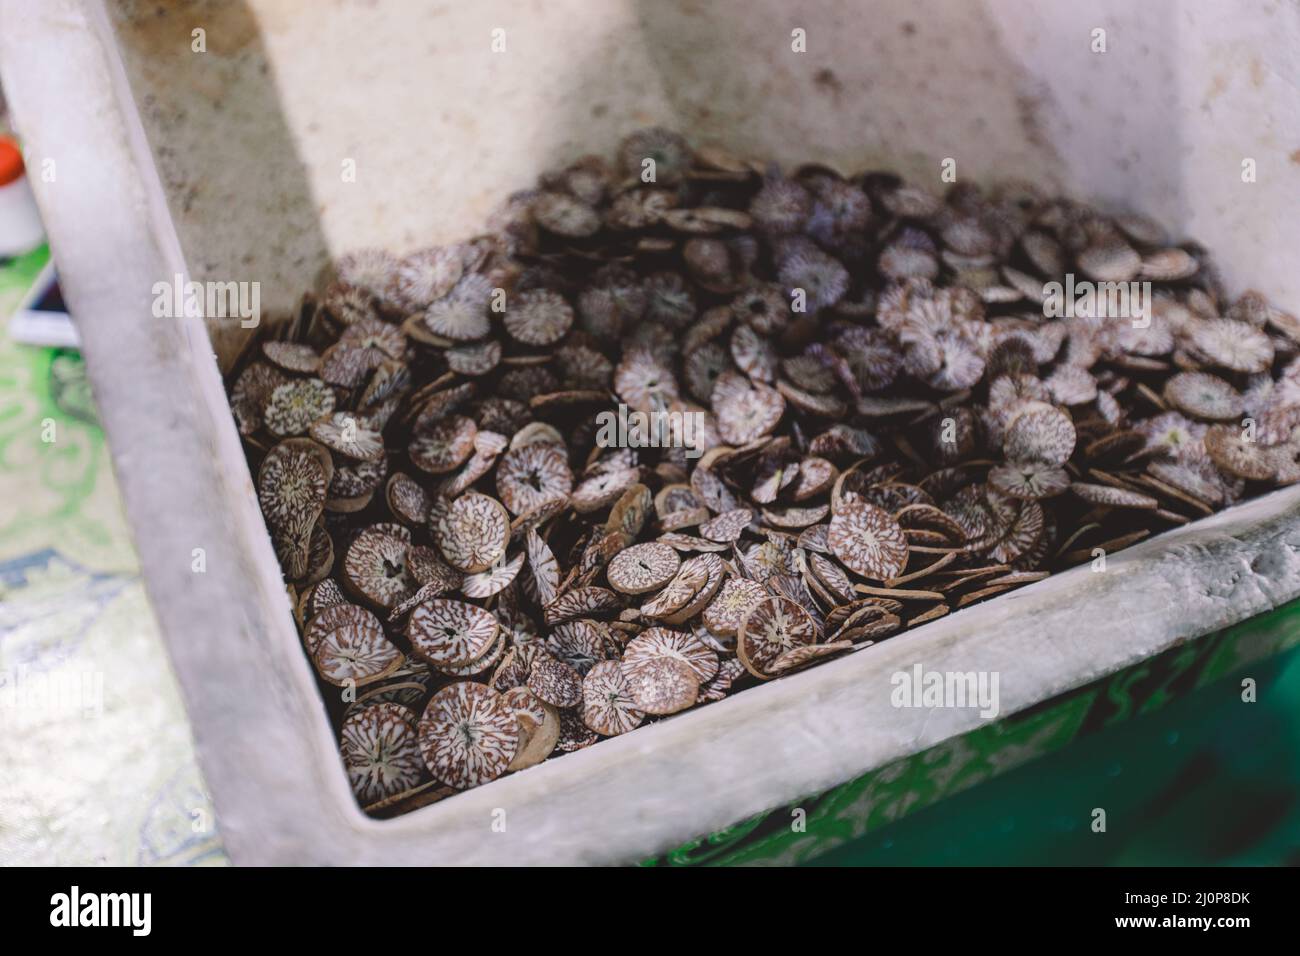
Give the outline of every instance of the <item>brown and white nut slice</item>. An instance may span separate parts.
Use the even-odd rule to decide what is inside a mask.
[[[258,499],[272,536],[289,559],[285,570],[290,578],[299,579],[306,573],[310,557],[310,541],[314,527],[324,508],[328,490],[334,471],[329,453],[317,443],[304,439],[291,439],[279,443],[268,452],[258,473]]]
[[[894,578],[906,567],[909,549],[906,537],[901,528],[891,515],[883,509],[859,499],[844,501],[832,518],[826,540],[834,556],[852,571],[869,579],[884,580]]]
[[[807,611],[796,602],[785,597],[768,597],[753,607],[741,626],[737,642],[737,655],[747,670],[756,677],[765,680],[775,676],[771,669],[776,660],[783,654],[794,649],[815,644],[818,637],[817,626]]]
[[[498,623],[492,614],[476,606],[449,599],[435,598],[421,603],[412,610],[407,625],[406,633],[415,654],[433,665],[451,667],[463,666],[478,659],[489,651],[498,634]]]
[[[594,666],[584,678],[582,690],[583,694],[582,717],[585,724],[594,731],[605,736],[614,736],[630,731],[640,725],[644,719],[644,713],[636,707],[632,697],[630,683],[620,664],[615,661],[602,661]]]
[[[768,592],[756,582],[743,578],[731,577],[723,583],[718,594],[703,612],[703,623],[710,632],[720,637],[731,637],[737,634],[746,617],[757,604],[768,597]]]
[[[560,715],[557,709],[541,700],[524,686],[518,686],[502,692],[503,697],[509,707],[514,711],[519,727],[519,744],[515,755],[507,768],[511,771],[522,770],[540,763],[554,751],[560,737]]]
[[[521,552],[511,559],[501,558],[490,568],[479,573],[467,575],[463,580],[461,587],[463,593],[469,598],[482,599],[496,595],[510,585],[516,578],[523,565],[526,556]]]
[[[456,499],[439,518],[433,530],[436,543],[448,563],[459,570],[469,573],[485,571],[504,555],[510,535],[510,521],[506,510],[498,501],[485,495],[469,492]]]
[[[344,559],[343,570],[347,583],[353,591],[367,602],[385,611],[390,610],[416,590],[418,584],[407,567],[407,553],[410,546],[410,531],[402,525],[388,523],[374,525],[362,531],[349,546]]]
[[[681,563],[677,552],[669,546],[658,542],[651,542],[631,546],[618,553],[610,562],[607,572],[609,583],[614,589],[627,594],[642,594],[664,586],[676,575]]]
[[[471,682],[458,682],[445,687],[432,697],[418,725],[420,747],[425,763],[435,779],[458,789],[466,789],[487,783],[506,772],[519,744],[519,725],[514,711],[498,693],[485,685]]]
[[[426,771],[420,751],[414,715],[406,708],[394,703],[374,703],[352,712],[343,722],[340,737],[340,752],[354,792],[363,806],[414,787]]]
[[[322,635],[313,656],[318,671],[323,679],[338,686],[345,686],[350,682],[357,686],[375,681],[387,676],[399,668],[404,660],[400,650],[388,640],[378,619],[366,611],[365,616],[357,621],[347,622]]]
[[[575,706],[582,701],[582,678],[574,668],[548,653],[542,652],[534,661],[530,669],[526,687],[543,701],[561,709]]]
[[[624,670],[630,677],[650,662],[661,657],[670,657],[681,661],[691,667],[699,683],[706,682],[716,674],[719,664],[718,656],[713,650],[705,646],[691,634],[660,627],[653,627],[647,629],[629,642],[623,653],[622,662]]]
[[[674,657],[660,656],[647,661],[633,673],[624,672],[628,683],[628,690],[635,708],[647,714],[660,716],[676,713],[693,706],[698,698],[700,685],[695,672],[688,664]]]
[[[532,443],[508,451],[498,460],[496,478],[497,491],[502,502],[513,515],[524,514],[551,500],[566,497],[573,488],[574,478],[563,447],[545,443]]]

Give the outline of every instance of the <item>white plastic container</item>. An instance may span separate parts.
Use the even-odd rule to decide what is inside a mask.
[[[971,730],[980,720],[972,711],[899,711],[889,705],[889,675],[921,661],[938,670],[1000,670],[1003,713],[1012,713],[1300,595],[1300,488],[1273,494],[1125,551],[1102,576],[1081,568],[941,620],[883,645],[509,777],[390,822],[364,818],[351,797],[308,662],[303,656],[222,387],[217,358],[228,364],[246,334],[237,324],[151,318],[151,286],[179,272],[199,279],[260,281],[265,311],[285,315],[334,254],[362,244],[404,248],[472,233],[495,202],[559,160],[610,149],[629,128],[657,122],[740,153],[853,168],[887,165],[937,189],[943,160],[956,159],[959,178],[1025,177],[1146,213],[1215,250],[1228,288],[1258,287],[1289,311],[1300,309],[1298,248],[1300,7],[1268,2],[929,0],[787,4],[777,0],[417,3],[302,4],[261,0],[187,8],[121,3],[111,17],[87,0],[8,0],[0,27],[4,81],[31,155],[57,158],[60,176],[37,187],[72,312],[94,303],[82,342],[154,605],[180,679],[226,846],[238,863],[612,863],[638,859]],[[207,574],[191,571],[194,548],[205,549]],[[492,831],[497,809],[507,810],[506,832]]]

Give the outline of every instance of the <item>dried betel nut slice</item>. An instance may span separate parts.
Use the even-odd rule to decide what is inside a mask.
[[[1028,402],[1011,419],[1007,426],[1003,446],[1007,459],[1014,461],[1036,460],[1059,466],[1064,464],[1073,453],[1077,439],[1075,427],[1069,415],[1055,406],[1040,402]]]
[[[419,741],[424,760],[434,779],[458,789],[467,789],[487,783],[505,773],[516,752],[519,741],[519,725],[514,711],[499,693],[485,685],[471,682],[458,682],[445,687],[431,698],[418,725]]]
[[[375,703],[360,708],[349,714],[343,722],[340,735],[340,752],[354,792],[363,806],[417,786],[426,769],[420,752],[415,717],[407,708],[394,703]]]
[[[379,524],[365,529],[350,543],[344,559],[343,570],[347,584],[353,592],[375,607],[388,611],[416,590],[418,584],[407,567],[407,553],[410,546],[410,531],[403,526],[395,524]]]
[[[543,701],[561,709],[575,706],[582,701],[582,678],[574,668],[548,653],[543,652],[534,660],[529,672],[526,687]]]
[[[661,656],[648,661],[633,673],[624,672],[628,683],[628,689],[635,708],[647,714],[660,716],[676,713],[693,706],[698,698],[700,685],[694,670],[685,662],[669,656]]]
[[[657,542],[651,542],[631,546],[619,552],[610,562],[606,573],[610,584],[614,589],[626,594],[642,594],[665,586],[677,573],[681,563],[677,551],[668,545]]]
[[[827,537],[827,541],[833,555],[850,570],[866,578],[877,580],[887,580],[898,576],[907,565],[909,548],[906,536],[897,522],[883,509],[856,498],[842,504],[832,518]]]
[[[718,594],[703,612],[702,619],[707,630],[717,636],[726,638],[735,636],[751,610],[768,596],[768,592],[759,584],[749,579],[733,577],[724,581]]]
[[[507,768],[511,771],[519,771],[541,763],[555,750],[560,734],[560,715],[557,709],[541,700],[524,686],[518,686],[501,692],[504,700],[514,713],[519,725],[519,744],[515,755]]]
[[[347,411],[336,411],[312,423],[309,430],[311,438],[333,451],[348,458],[364,461],[378,461],[384,457],[385,448],[382,434],[367,421],[356,413]]]
[[[432,598],[418,605],[412,610],[406,628],[406,634],[416,655],[433,665],[441,667],[464,666],[486,654],[491,648],[498,635],[497,619],[489,612],[470,604],[450,599]]]
[[[1273,479],[1276,473],[1277,462],[1259,442],[1245,440],[1242,430],[1234,426],[1218,425],[1209,428],[1204,437],[1205,448],[1215,465],[1228,474],[1251,481],[1265,481]]]
[[[650,627],[631,640],[624,650],[622,660],[624,671],[630,676],[635,674],[637,670],[656,658],[666,656],[680,660],[690,666],[699,682],[706,682],[716,674],[719,664],[717,653],[699,641],[694,635],[661,627]]]
[[[565,498],[573,488],[574,479],[564,448],[546,443],[532,443],[506,452],[497,462],[496,485],[500,500],[512,514],[519,515],[529,512],[552,500]]]
[[[268,452],[258,473],[258,499],[273,539],[282,546],[282,553],[289,559],[284,571],[292,579],[301,578],[308,570],[312,531],[325,506],[329,484],[333,477],[333,467],[328,452],[314,442],[304,439],[292,439],[278,443]]]
[[[755,514],[750,509],[740,508],[727,511],[699,525],[699,536],[709,540],[725,543],[732,543],[738,540],[741,535],[753,520]]]
[[[394,672],[403,662],[402,652],[386,638],[381,622],[370,611],[346,621],[321,636],[314,651],[313,659],[319,673],[324,680],[339,686],[367,684],[383,678]]]
[[[522,551],[513,558],[508,559],[504,557],[487,570],[465,576],[461,585],[461,589],[465,596],[474,599],[484,599],[498,594],[515,580],[524,563],[525,557]]]
[[[637,708],[632,697],[631,685],[620,663],[613,661],[602,661],[594,666],[587,674],[583,681],[582,719],[588,728],[604,736],[615,736],[630,731],[641,724],[645,716],[644,712]]]
[[[463,572],[475,573],[487,570],[504,555],[510,536],[510,519],[506,510],[496,499],[469,491],[453,501],[439,517],[433,529],[435,540],[444,557],[450,565]]]
[[[737,640],[737,655],[748,672],[765,681],[775,676],[771,668],[781,655],[794,649],[816,644],[818,636],[817,626],[807,611],[795,601],[785,597],[771,596],[756,604],[742,623]]]
[[[412,438],[408,451],[412,464],[421,471],[431,474],[444,474],[455,470],[465,463],[475,450],[477,427],[471,419],[457,415],[450,415],[428,426]]]

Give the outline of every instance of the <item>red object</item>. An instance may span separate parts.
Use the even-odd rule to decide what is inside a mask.
[[[24,165],[21,152],[13,141],[0,136],[0,186],[6,185],[22,177],[24,169]]]

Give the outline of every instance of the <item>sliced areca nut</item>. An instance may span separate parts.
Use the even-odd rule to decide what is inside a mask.
[[[526,683],[527,688],[543,701],[561,709],[577,706],[582,700],[582,678],[576,669],[544,651],[533,661]]]
[[[563,753],[573,752],[590,746],[599,740],[599,736],[583,722],[579,709],[560,711],[560,735],[556,747],[557,751]]]
[[[824,504],[811,507],[799,507],[791,506],[776,508],[766,508],[761,511],[765,523],[774,527],[790,530],[802,529],[826,519],[830,511],[830,505]]]
[[[683,570],[690,566],[689,573],[694,577],[697,567],[704,570],[705,577],[704,582],[681,608],[663,616],[662,621],[667,624],[680,625],[691,621],[709,605],[719,592],[727,572],[723,561],[715,554],[702,554],[683,562]]]
[[[677,552],[669,546],[658,542],[651,542],[632,546],[622,550],[612,558],[606,571],[610,585],[616,590],[626,594],[642,594],[665,586],[678,572],[681,562]]]
[[[303,435],[313,422],[333,411],[336,399],[334,390],[318,378],[305,378],[287,382],[275,388],[264,410],[263,417],[267,430],[277,437],[285,438]]]
[[[631,686],[619,662],[606,660],[596,664],[584,677],[582,690],[583,694],[582,713],[583,722],[592,730],[604,736],[615,736],[634,729],[644,721],[644,712],[637,709],[631,695]]]
[[[601,217],[592,207],[569,195],[557,192],[542,192],[532,203],[532,216],[537,225],[549,232],[568,238],[584,238],[600,231]]]
[[[1045,525],[1042,507],[1037,501],[1023,500],[1018,503],[1007,522],[999,527],[998,535],[981,549],[993,560],[1001,562],[1010,562],[1030,552],[1042,537]]]
[[[433,423],[412,438],[407,450],[412,463],[420,470],[430,474],[445,474],[462,466],[475,451],[475,439],[477,435],[477,427],[471,419],[457,415],[452,415]]]
[[[566,453],[562,447],[541,443],[532,443],[506,452],[497,462],[496,479],[497,492],[502,502],[511,513],[517,515],[529,512],[549,501],[566,497],[573,488],[574,478],[569,466]]]
[[[408,790],[417,785],[426,771],[419,746],[415,717],[407,708],[394,703],[374,703],[350,713],[343,723],[340,735],[340,751],[353,791],[363,806]]]
[[[1074,424],[1067,413],[1053,406],[1039,402],[1028,402],[1009,420],[1004,438],[1004,451],[1008,459],[1014,461],[1037,460],[1059,466],[1064,464],[1073,453],[1077,439]]]
[[[532,289],[514,294],[504,315],[504,325],[507,331],[514,339],[527,345],[538,346],[548,346],[557,343],[566,335],[573,323],[574,313],[572,308],[562,295],[555,291],[544,289]]]
[[[346,622],[322,635],[312,657],[323,680],[339,686],[345,686],[350,683],[356,686],[373,682],[388,676],[401,666],[403,659],[401,651],[387,639],[378,618],[368,612],[362,620]]]
[[[560,624],[554,627],[545,642],[546,648],[554,657],[570,666],[580,674],[586,674],[596,663],[607,659],[605,628],[593,620],[581,619]]]
[[[665,532],[675,532],[686,528],[695,527],[708,521],[711,516],[708,510],[701,507],[680,510],[663,514],[659,521],[659,528]],[[720,542],[725,546],[731,542]]]
[[[797,648],[815,644],[818,638],[818,629],[816,623],[805,609],[789,598],[769,596],[755,604],[744,619],[737,636],[737,656],[748,671],[756,677],[766,680],[776,675],[770,669],[782,654]]]
[[[1100,484],[1080,482],[1075,482],[1070,485],[1070,491],[1082,500],[1095,505],[1118,508],[1155,509],[1159,504],[1157,499],[1131,490]]]
[[[666,485],[654,496],[654,511],[661,515],[672,513],[676,511],[700,508],[704,507],[703,503],[688,484],[675,483]]]
[[[660,535],[658,540],[680,551],[722,552],[731,549],[729,544],[710,541],[706,539],[690,535],[670,532]]]
[[[731,637],[736,635],[750,611],[769,595],[759,583],[743,578],[731,577],[723,583],[718,594],[703,612],[703,623],[710,632],[720,637]]]
[[[477,658],[461,665],[433,665],[435,670],[441,675],[457,678],[477,677],[496,667],[504,656],[507,640],[505,634],[499,631],[497,636],[484,654]]]
[[[897,576],[906,565],[908,558],[908,543],[902,529],[887,511],[861,500],[853,500],[844,504],[832,517],[827,537],[827,541],[833,555],[850,570],[866,578],[877,580],[886,580]]]
[[[1217,425],[1209,428],[1204,437],[1205,448],[1215,465],[1228,474],[1250,481],[1267,481],[1275,478],[1277,462],[1259,442],[1244,440],[1242,429],[1225,425]]]
[[[646,662],[632,673],[624,671],[629,693],[635,708],[647,714],[659,716],[677,713],[694,705],[698,699],[700,686],[696,673],[688,664],[674,657],[658,656]]]
[[[442,594],[459,588],[464,577],[462,573],[446,564],[436,549],[423,545],[412,545],[407,548],[405,564],[411,576],[422,590],[426,589]]]
[[[630,677],[652,660],[665,656],[672,657],[689,665],[700,683],[707,681],[717,672],[719,661],[716,653],[691,634],[662,627],[650,627],[632,639],[623,651],[622,662],[624,672]]]
[[[311,424],[309,431],[310,437],[331,450],[348,458],[364,461],[377,461],[383,458],[385,450],[382,435],[364,419],[351,412],[334,412]]]
[[[335,554],[332,539],[323,520],[318,520],[312,530],[308,550],[307,569],[302,579],[302,584],[313,584],[325,578],[333,567]],[[277,555],[285,566],[290,563],[291,556],[283,555],[277,549]]]
[[[388,479],[385,496],[387,505],[394,518],[408,526],[422,526],[425,522],[431,503],[431,496],[422,485],[404,473],[396,472]]]
[[[1274,358],[1274,348],[1266,333],[1246,323],[1230,319],[1212,319],[1199,321],[1191,328],[1191,340],[1196,349],[1216,365],[1233,371],[1247,373],[1258,373],[1267,371]]]
[[[544,606],[551,604],[556,598],[560,581],[558,564],[550,548],[535,530],[531,528],[527,530],[526,543],[526,555],[538,603]]]
[[[1227,382],[1217,376],[1199,372],[1182,372],[1172,377],[1164,385],[1163,396],[1170,405],[1195,418],[1215,421],[1234,420],[1243,411],[1243,399],[1240,393]]]
[[[781,653],[770,665],[770,673],[776,676],[799,669],[825,657],[832,656],[853,650],[855,646],[853,642],[848,640],[841,640],[829,643],[796,647]]]
[[[779,391],[759,382],[749,385],[715,388],[713,399],[713,409],[719,434],[727,444],[742,445],[768,434],[775,428],[785,411],[785,400]]]
[[[491,340],[483,342],[460,345],[447,349],[444,355],[451,370],[465,376],[480,376],[488,374],[500,364],[502,353],[502,346],[498,341]]]
[[[520,552],[513,558],[502,557],[491,567],[481,572],[465,575],[460,588],[465,596],[474,599],[483,599],[494,596],[506,588],[514,581],[523,565],[525,558],[524,552]]]
[[[611,509],[610,514],[605,524],[606,531],[619,531],[633,538],[639,535],[654,507],[653,500],[648,488],[644,484],[636,483],[626,490]]]
[[[328,605],[309,618],[303,633],[303,641],[309,655],[314,655],[317,648],[326,634],[345,625],[360,627],[365,626],[373,615],[364,608],[341,599],[338,602]]]
[[[716,542],[729,543],[735,542],[754,519],[754,512],[746,508],[741,508],[725,512],[699,526],[699,532],[702,537]]]
[[[350,544],[345,555],[343,569],[349,588],[368,603],[383,610],[390,610],[415,591],[418,585],[406,566],[407,552],[410,545],[410,531],[403,526],[395,524],[378,524],[365,529]]]
[[[410,612],[406,629],[406,635],[415,654],[430,664],[452,667],[465,665],[487,654],[498,635],[498,623],[491,613],[475,606],[451,599],[435,598],[424,601]]]
[[[560,716],[557,709],[541,700],[524,686],[518,686],[502,692],[502,696],[509,707],[514,711],[519,727],[519,744],[515,755],[507,768],[513,772],[539,764],[554,751],[560,735]]]
[[[333,466],[328,452],[314,442],[304,439],[289,439],[274,446],[264,460],[258,474],[258,499],[272,535],[277,542],[284,542],[285,570],[290,578],[300,578],[307,572],[312,531],[325,506],[328,487],[333,477]]]
[[[420,747],[426,765],[435,779],[458,789],[467,789],[487,783],[505,773],[516,752],[519,741],[519,726],[514,712],[499,693],[484,685],[470,682],[458,682],[445,687],[432,697],[418,725]]]
[[[743,664],[736,658],[732,657],[721,662],[718,673],[709,681],[700,687],[698,699],[699,703],[717,702],[725,698],[731,692],[734,682],[746,673]]]
[[[486,570],[504,555],[510,536],[510,520],[505,508],[496,500],[487,496],[471,492],[462,495],[450,504],[445,513],[441,515],[433,529],[435,541],[447,562],[455,568],[466,573],[475,573]]]
[[[584,514],[599,510],[616,502],[629,488],[638,483],[639,471],[634,468],[625,468],[594,475],[581,481],[571,494],[570,503],[575,510]]]
[[[231,407],[241,435],[251,436],[263,427],[265,410],[275,389],[290,381],[290,377],[280,369],[263,362],[254,362],[244,370],[236,381],[230,397]]]
[[[552,602],[543,607],[544,620],[547,625],[553,625],[577,618],[613,612],[621,610],[623,606],[616,594],[608,589],[596,586],[589,586],[574,589],[561,594]]]
[[[838,475],[835,465],[826,459],[818,457],[810,457],[802,460],[799,465],[799,475],[793,486],[792,496],[795,501],[804,501],[829,491]]]
[[[262,344],[263,355],[274,365],[286,371],[302,374],[314,374],[320,367],[320,356],[312,346],[297,343],[278,341],[267,341]]]
[[[1013,498],[1041,500],[1063,494],[1070,486],[1070,477],[1064,469],[1041,461],[1029,461],[1022,463],[1010,463],[991,469],[989,473],[989,483],[999,491]]]
[[[837,565],[822,555],[814,553],[808,556],[809,566],[812,573],[834,599],[834,604],[842,606],[853,599],[853,584],[845,572]]]

